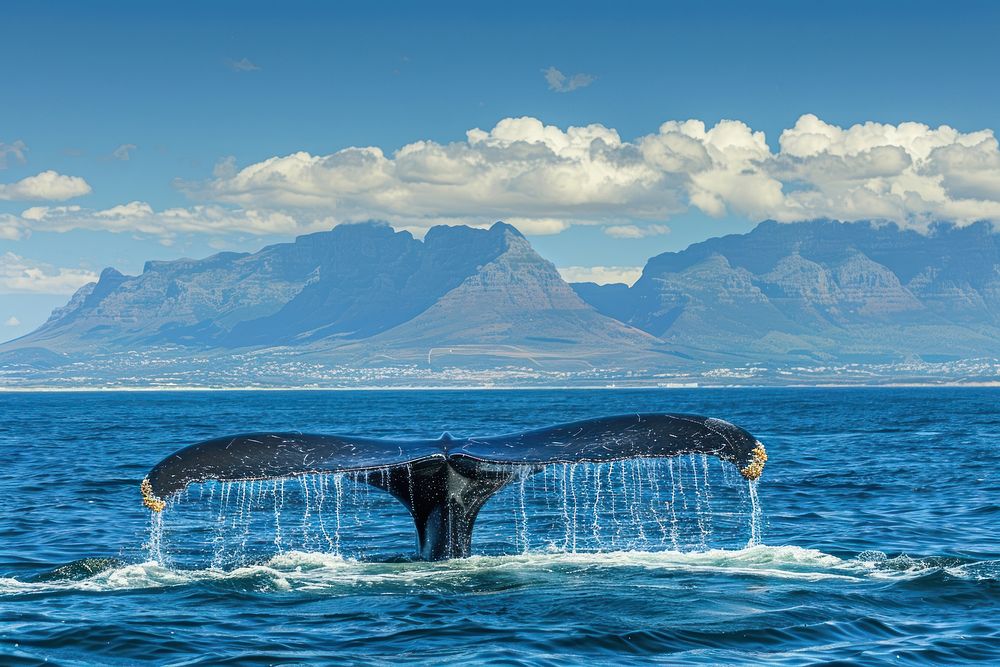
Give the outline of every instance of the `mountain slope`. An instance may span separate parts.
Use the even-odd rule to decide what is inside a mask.
[[[504,383],[707,382],[869,381],[873,378],[913,381],[1000,377],[1000,237],[985,223],[960,229],[940,224],[925,235],[884,224],[817,222],[791,224],[763,223],[749,233],[713,239],[651,258],[636,285],[567,284],[515,228],[499,222],[489,229],[434,227],[421,241],[381,223],[346,225],[250,253],[222,253],[203,259],[148,263],[137,277],[106,268],[97,282],[83,287],[37,331],[0,346],[0,386],[143,386],[346,386]]]
[[[438,299],[503,251],[503,239],[497,228],[488,232],[464,227],[436,227],[429,230],[422,244],[407,233],[395,233],[388,227],[349,225],[320,236],[327,251],[321,258],[315,279],[276,312],[264,317],[239,323],[223,341],[227,346],[266,345],[313,341],[328,337],[365,338],[407,321],[428,308]],[[346,239],[336,230],[349,231],[354,238]]]
[[[658,343],[654,338],[602,315],[579,297],[561,277],[552,263],[540,257],[516,229],[505,224],[502,228],[504,250],[414,318],[372,339],[370,343],[380,349],[425,348],[452,348],[437,350],[438,354],[472,353],[494,357],[535,357],[556,354],[560,357],[584,359],[598,356],[635,355]]]
[[[141,275],[127,276],[107,268],[97,283],[84,286],[37,331],[0,347],[0,354],[25,349],[16,359],[52,359],[41,351],[78,357],[169,349],[175,358],[206,353],[216,355],[289,346],[308,356],[360,364],[388,349],[396,360],[425,359],[436,348],[458,345],[465,356],[544,357],[552,359],[613,358],[623,353],[642,354],[645,347],[663,345],[656,339],[593,310],[562,280],[554,266],[537,255],[525,238],[513,227],[499,222],[488,230],[441,226],[430,229],[422,242],[383,223],[340,225],[333,230],[299,237],[294,242],[269,246],[254,254],[221,253],[205,259],[147,263]]]
[[[762,223],[749,233],[707,240],[675,253],[665,253],[651,258],[634,287],[579,285],[574,289],[600,311],[671,343],[706,350],[738,350],[756,359],[830,359],[991,356],[1000,354],[1000,238],[986,222],[961,229],[939,224],[927,236],[888,225],[816,221],[796,224]]]
[[[105,269],[97,283],[83,287],[39,329],[15,342],[16,346],[39,345],[66,350],[176,344],[197,348],[257,346],[302,342],[330,336],[366,337],[413,317],[501,252],[502,234],[481,230],[441,227],[430,230],[424,243],[385,224],[340,225],[333,230],[299,237],[294,242],[269,246],[254,254],[221,253],[205,259],[147,263],[140,276],[125,276],[113,269]]]

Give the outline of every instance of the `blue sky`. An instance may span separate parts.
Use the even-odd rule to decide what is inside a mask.
[[[964,222],[1000,217],[1000,166],[991,132],[997,123],[1000,8],[996,3],[588,3],[67,3],[5,2],[4,56],[0,65],[0,301],[0,340],[28,332],[94,272],[110,264],[127,273],[139,272],[145,260],[208,255],[220,248],[250,250],[311,230],[366,217],[382,217],[417,234],[434,222],[484,224],[503,217],[520,219],[537,249],[575,277],[594,267],[612,267],[602,276],[640,266],[651,255],[723,233],[746,231],[762,218],[885,218],[919,227],[934,217]],[[517,151],[527,145],[547,148],[529,167]],[[862,183],[831,176],[840,170],[866,174]],[[378,147],[382,157],[342,151],[353,147]],[[566,140],[568,127],[599,126]],[[660,124],[690,119],[704,123],[698,127]],[[742,122],[714,132],[723,119]],[[360,194],[354,182],[374,184]]]

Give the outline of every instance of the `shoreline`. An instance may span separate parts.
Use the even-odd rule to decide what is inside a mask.
[[[134,393],[157,392],[338,392],[345,391],[368,392],[397,391],[542,391],[603,390],[607,391],[624,390],[708,390],[731,389],[839,389],[962,388],[978,389],[991,388],[1000,388],[1000,381],[978,382],[898,383],[863,384],[859,383],[777,384],[744,384],[710,385],[684,384],[657,386],[641,385],[555,385],[499,386],[477,385],[445,386],[369,386],[347,387],[301,387],[287,386],[265,387],[195,386],[75,387],[0,387],[0,393]]]

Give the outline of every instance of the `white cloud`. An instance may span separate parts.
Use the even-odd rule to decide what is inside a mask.
[[[242,72],[257,71],[261,69],[258,65],[249,60],[249,59],[245,57],[238,60],[227,60],[226,62],[228,67],[233,70]]]
[[[0,240],[18,240],[24,238],[28,235],[28,230],[25,221],[15,215],[0,213]]]
[[[599,284],[624,283],[631,285],[641,276],[642,267],[588,266],[571,266],[557,268],[564,281],[571,282],[591,282]]]
[[[33,262],[10,252],[0,255],[0,294],[25,293],[58,294],[71,294],[88,282],[96,281],[98,277],[96,273],[84,269],[56,268],[43,263]]]
[[[615,129],[597,124],[562,129],[529,117],[503,119],[490,130],[469,129],[464,140],[447,144],[419,140],[388,154],[378,147],[349,147],[323,156],[302,152],[273,157],[239,168],[233,157],[219,161],[209,181],[178,184],[200,204],[157,211],[140,200],[101,210],[70,205],[30,207],[19,216],[0,213],[0,239],[21,239],[33,230],[99,229],[156,236],[165,243],[181,234],[204,233],[217,234],[292,235],[360,220],[381,219],[417,235],[436,224],[483,226],[503,219],[531,235],[558,233],[575,224],[600,225],[610,237],[641,238],[669,231],[663,222],[693,209],[715,216],[732,215],[755,220],[770,218],[785,222],[822,217],[844,220],[881,219],[920,229],[937,219],[965,224],[982,219],[1000,221],[1000,148],[992,129],[965,133],[947,126],[867,123],[841,128],[806,114],[778,137],[778,150],[772,150],[762,133],[737,120],[723,120],[710,127],[698,120],[664,122],[655,133],[624,141]],[[0,188],[0,199],[62,199],[91,191],[85,180],[49,171]]]
[[[568,76],[553,66],[541,70],[550,90],[561,93],[565,93],[589,86],[597,78],[592,75],[584,73],[578,73],[571,76]]]
[[[662,235],[666,234],[670,232],[670,228],[665,225],[655,224],[641,225],[627,224],[629,225],[612,225],[604,227],[604,233],[615,238],[632,239],[644,238],[649,236]]]
[[[377,147],[349,147],[324,156],[301,152],[253,163],[239,170],[228,160],[209,182],[181,184],[194,197],[253,209],[291,211],[300,220],[323,218],[332,223],[376,218],[409,228],[425,228],[431,224],[479,224],[493,219],[547,221],[533,233],[553,233],[573,224],[610,224],[612,234],[636,236],[633,227],[659,223],[694,208],[712,216],[734,215],[756,220],[768,218],[787,221],[826,217],[843,220],[882,219],[921,229],[934,219],[966,224],[979,219],[1000,220],[1000,152],[993,130],[963,133],[947,126],[933,128],[917,123],[886,124],[866,123],[843,129],[806,114],[778,138],[779,150],[771,150],[763,133],[737,120],[723,120],[710,127],[698,120],[664,122],[656,132],[626,142],[615,129],[598,124],[562,129],[528,117],[503,119],[489,131],[470,129],[465,140],[446,144],[418,140],[388,155]]]
[[[8,165],[8,158],[11,157],[18,163],[23,164],[27,161],[26,157],[27,147],[22,140],[15,140],[11,145],[0,141],[0,169],[5,169]]]
[[[4,325],[10,327],[17,327],[21,325],[21,321],[17,317],[12,315],[4,321]]]
[[[51,170],[47,170],[35,175],[10,184],[0,184],[0,200],[63,200],[85,195],[91,193],[91,187],[83,178],[63,175]]]
[[[593,224],[640,213],[643,217],[662,218],[685,207],[670,190],[651,196],[659,176],[636,158],[636,148],[623,143],[616,132],[597,124],[564,131],[531,118],[504,119],[490,131],[470,130],[466,141],[449,144],[421,141],[406,145],[389,157],[376,147],[350,147],[322,157],[301,152],[252,164],[231,174],[207,182],[182,185],[193,197],[252,208],[294,210],[297,218],[325,216],[331,223],[382,218],[400,226],[425,227],[435,224],[475,224],[500,219],[516,224],[534,220],[525,233],[555,233],[574,223]]]
[[[77,206],[39,206],[23,210],[20,219],[21,228],[30,231],[67,231],[73,229],[86,229],[143,234],[170,240],[179,234],[199,233],[239,232],[257,235],[284,235],[327,228],[333,225],[325,220],[316,221],[315,226],[299,225],[293,217],[278,211],[257,211],[209,205],[201,205],[183,208],[173,208],[157,211],[147,202],[135,201],[105,209],[88,209]],[[3,219],[0,217],[0,232],[3,228]]]
[[[119,160],[126,161],[130,160],[131,152],[137,149],[137,145],[129,143],[127,144],[123,144],[117,147],[112,153],[112,158]]]
[[[571,226],[569,221],[552,218],[527,218],[514,216],[505,218],[505,222],[515,227],[524,234],[537,236],[557,234],[567,229]]]

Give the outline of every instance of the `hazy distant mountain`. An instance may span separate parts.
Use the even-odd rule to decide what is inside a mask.
[[[107,268],[97,283],[84,286],[38,330],[3,346],[6,351],[33,349],[31,358],[49,360],[39,350],[77,355],[183,347],[192,353],[291,346],[307,356],[341,354],[354,361],[387,354],[396,359],[433,357],[436,347],[439,353],[513,358],[606,356],[663,345],[655,338],[596,312],[563,281],[553,265],[539,256],[515,228],[500,222],[488,230],[442,226],[430,229],[422,242],[383,223],[341,225],[328,232],[312,234],[250,254],[222,253],[205,259],[147,263],[141,275],[127,276]]]
[[[113,269],[105,269],[98,283],[85,286],[39,329],[18,341],[18,345],[38,344],[63,350],[173,344],[204,348],[273,345],[332,336],[363,337],[382,331],[416,315],[500,252],[500,235],[463,228],[435,228],[423,244],[407,233],[398,233],[386,224],[342,225],[330,231],[299,237],[294,242],[270,246],[254,254],[221,253],[206,259],[147,263],[140,276],[124,276]]]
[[[985,223],[962,228],[940,225],[925,235],[884,224],[819,222],[791,224],[764,222],[750,233],[716,238],[650,259],[636,285],[567,284],[515,228],[499,222],[488,230],[443,226],[430,229],[422,241],[379,223],[344,225],[248,254],[222,253],[205,259],[147,263],[142,273],[132,277],[107,268],[96,282],[83,287],[37,331],[0,346],[0,384],[316,385],[337,386],[443,383],[542,383],[634,381],[653,383],[686,381],[737,382],[840,381],[853,372],[852,381],[972,377],[991,380],[1000,373],[1000,237]]]
[[[406,232],[395,232],[387,225],[364,224],[340,226],[331,231],[299,238],[284,250],[290,254],[300,254],[306,246],[310,257],[315,250],[315,266],[307,284],[278,310],[263,317],[241,321],[218,341],[227,346],[261,345],[313,341],[331,337],[366,338],[413,318],[505,251],[504,224],[498,223],[490,232],[463,227],[437,227],[430,229],[422,243]]]
[[[634,287],[575,284],[576,292],[601,312],[676,345],[714,352],[731,352],[766,362],[775,359],[904,359],[911,357],[937,359],[1000,355],[1000,238],[986,222],[963,228],[939,225],[926,235],[888,225],[818,221],[794,224],[762,223],[750,233],[711,239],[678,252],[651,257]]]
[[[586,364],[590,358],[624,356],[624,360],[636,360],[647,348],[662,347],[656,339],[599,313],[576,294],[561,277],[553,264],[539,256],[524,237],[513,227],[499,223],[490,230],[501,239],[502,250],[414,318],[371,339],[371,345],[380,350],[384,348],[427,350],[434,357],[475,354],[482,356],[543,360],[554,355],[566,359],[577,359]]]

